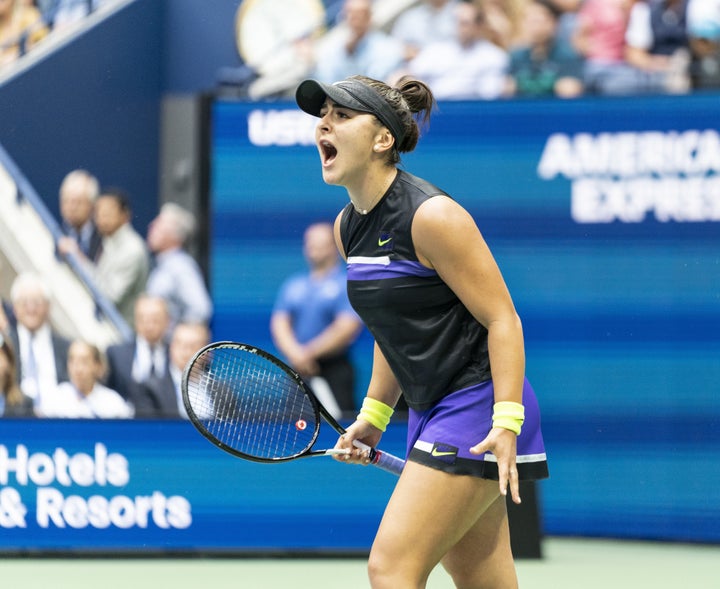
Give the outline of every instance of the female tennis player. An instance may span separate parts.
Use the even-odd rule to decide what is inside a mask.
[[[514,502],[520,502],[518,481],[547,477],[547,466],[535,394],[524,376],[524,347],[521,323],[500,272],[476,224],[465,209],[439,188],[399,168],[400,153],[413,151],[419,139],[421,124],[428,122],[435,102],[431,90],[420,81],[404,78],[393,87],[365,77],[355,76],[331,85],[307,79],[298,86],[295,99],[302,110],[320,118],[315,131],[324,182],[346,188],[350,201],[335,220],[335,239],[348,264],[348,296],[375,339],[372,375],[360,414],[336,445],[354,452],[349,462],[366,462],[368,458],[352,446],[355,439],[376,447],[402,393],[408,405],[408,462],[389,501],[369,556],[369,578],[374,589],[423,588],[432,569],[441,561],[458,588],[509,588],[518,587],[511,550],[505,499],[508,487]]]

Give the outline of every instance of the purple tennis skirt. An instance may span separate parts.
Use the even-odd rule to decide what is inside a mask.
[[[498,480],[498,467],[494,455],[489,452],[482,455],[470,454],[470,448],[485,439],[491,429],[494,400],[493,381],[485,382],[454,392],[441,399],[432,407],[424,411],[409,410],[407,452],[408,460],[454,474],[475,476],[494,480]],[[548,477],[547,459],[541,429],[538,402],[530,383],[525,378],[523,390],[523,404],[525,408],[525,420],[517,440],[517,467],[520,480],[536,480]]]

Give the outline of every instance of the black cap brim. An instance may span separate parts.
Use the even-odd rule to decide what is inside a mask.
[[[361,112],[374,112],[369,106],[359,101],[348,92],[342,88],[336,85],[326,84],[313,79],[309,79],[300,83],[296,91],[296,101],[299,107],[304,111],[314,116],[320,116],[320,111],[326,100],[327,97],[340,106]]]

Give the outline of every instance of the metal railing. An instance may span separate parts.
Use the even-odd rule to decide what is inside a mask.
[[[44,202],[1,144],[0,146],[0,165],[4,167],[16,185],[18,203],[25,202],[32,207],[53,238],[55,244],[64,234],[59,223],[50,212]],[[74,254],[68,254],[61,259],[68,265],[90,294],[94,300],[97,318],[104,318],[112,324],[124,340],[132,339],[134,333],[132,329],[120,314],[115,306],[98,288],[91,277]]]

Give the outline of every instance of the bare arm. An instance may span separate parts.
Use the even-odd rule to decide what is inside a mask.
[[[391,407],[395,406],[401,395],[401,390],[397,381],[379,347],[375,343],[374,347],[372,373],[366,396],[380,401]],[[336,447],[353,451],[355,461],[367,461],[366,456],[352,445],[353,440],[357,439],[373,447],[377,446],[383,433],[363,419],[358,419],[347,429],[347,433],[338,440]],[[348,460],[348,457],[342,457],[342,460]]]
[[[491,253],[470,215],[455,202],[445,197],[435,197],[424,204],[418,211],[413,227],[413,238],[418,256],[424,264],[435,269],[473,315],[488,331],[488,344],[496,401],[510,401],[521,403],[525,365],[523,336],[521,324],[504,281]]]
[[[343,352],[349,347],[359,334],[362,324],[357,317],[349,313],[340,313],[335,320],[313,339],[303,344],[296,339],[289,315],[283,312],[275,312],[271,319],[271,333],[275,344],[278,348],[288,359],[293,367],[303,375],[316,375],[319,370],[318,361],[338,355]]]
[[[353,314],[347,312],[338,314],[334,320],[330,325],[314,338],[306,343],[305,347],[314,359],[320,359],[333,356],[341,353],[347,349],[357,337],[362,327],[362,322]]]
[[[657,72],[668,71],[670,64],[670,57],[663,55],[655,55],[644,49],[639,47],[635,47],[627,45],[624,52],[626,62],[631,65],[641,70],[651,72]]]
[[[401,389],[384,356],[375,342],[374,347],[371,377],[366,396],[379,400],[391,407],[395,406],[401,395]],[[371,446],[376,446],[381,437],[382,433],[364,420],[358,420],[348,428],[347,434],[339,439],[336,447],[354,450],[356,456],[360,454],[352,445],[353,439],[358,439]],[[336,218],[334,229],[336,244],[341,255],[345,260],[346,256],[340,237],[340,223],[341,213]]]
[[[380,401],[391,407],[396,405],[401,395],[401,389],[388,363],[376,343],[373,352],[373,364],[370,382],[368,386],[367,396],[371,397]]]
[[[460,205],[445,196],[438,196],[426,201],[417,211],[412,230],[416,251],[421,262],[435,269],[473,315],[488,331],[488,350],[495,394],[495,402],[506,401],[521,403],[525,366],[524,345],[522,327],[505,283],[494,259],[472,218]],[[516,435],[508,430],[494,426],[486,438],[480,441],[471,449],[476,455],[489,451],[495,455],[498,464],[500,493],[505,494],[509,485],[515,503],[520,503],[519,486],[516,465]]]
[[[271,334],[274,344],[287,359],[289,364],[303,376],[313,376],[317,374],[319,370],[317,363],[312,356],[296,338],[294,332],[290,315],[287,312],[277,311],[271,315],[270,328]]]
[[[592,25],[589,21],[580,14],[574,31],[571,38],[572,43],[577,52],[583,56],[587,57],[591,51],[590,33]]]

